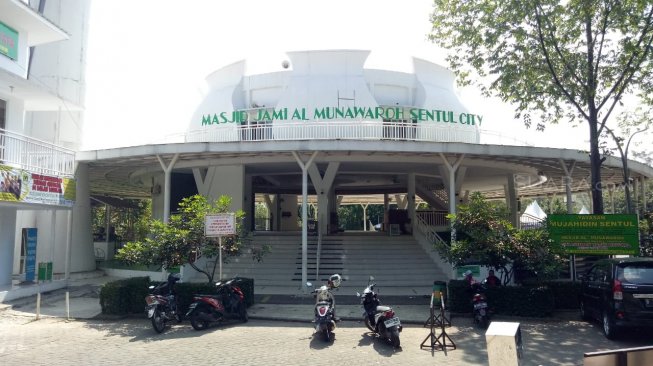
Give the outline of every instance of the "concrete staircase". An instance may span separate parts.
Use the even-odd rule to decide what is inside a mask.
[[[349,295],[362,291],[368,283],[369,276],[374,276],[374,281],[382,294],[393,295],[431,295],[433,280],[447,280],[446,276],[411,235],[392,236],[376,232],[362,232],[358,233],[346,233],[323,237],[319,275],[316,279],[316,259],[317,237],[309,236],[307,270],[308,280],[317,286],[322,285],[331,274],[338,273],[344,278],[339,293]],[[271,251],[258,263],[245,256],[235,259],[223,266],[224,277],[236,276],[255,278],[255,294],[301,294],[301,233],[270,233],[264,232],[255,234],[253,245],[270,245]]]

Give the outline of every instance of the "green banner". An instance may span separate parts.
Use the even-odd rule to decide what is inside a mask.
[[[571,254],[604,255],[639,255],[639,240],[637,216],[628,214],[609,214],[599,215],[569,214],[567,215],[548,215],[548,225],[551,238],[557,245],[561,246],[566,253]]]
[[[18,59],[17,58],[18,40],[18,32],[0,22],[0,53],[14,60]]]

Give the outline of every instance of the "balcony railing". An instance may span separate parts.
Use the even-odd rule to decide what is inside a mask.
[[[262,123],[259,120],[259,124],[239,125],[235,123],[215,126],[208,126],[202,129],[190,131],[185,134],[185,142],[217,142],[301,140],[382,140],[405,141],[453,142],[479,143],[479,130],[464,127],[460,125],[429,122],[391,122],[369,121],[317,121],[295,122],[283,121],[272,123]]]
[[[74,177],[75,152],[69,149],[3,129],[0,129],[0,164],[5,165],[35,173],[61,177]]]

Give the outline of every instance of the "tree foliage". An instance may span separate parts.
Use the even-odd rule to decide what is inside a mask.
[[[221,196],[214,202],[209,202],[204,196],[196,195],[183,199],[179,205],[179,211],[170,217],[169,224],[153,219],[149,219],[149,234],[141,241],[133,241],[126,244],[117,254],[116,258],[131,263],[151,265],[156,265],[167,268],[189,264],[192,268],[206,276],[209,283],[212,282],[218,261],[208,261],[219,256],[220,248],[218,238],[205,236],[205,218],[206,214],[227,213],[231,204],[231,198],[227,196]],[[243,219],[245,214],[241,209],[235,213],[236,235],[222,237],[223,258],[226,263],[230,257],[239,256],[248,248],[253,258],[260,261],[267,248],[250,248],[244,237]],[[200,268],[199,263],[200,258],[205,258],[207,263],[212,263],[212,267]]]
[[[518,230],[508,221],[508,213],[503,205],[499,205],[486,200],[479,192],[471,194],[469,204],[460,206],[456,215],[451,215],[453,226],[456,231],[456,241],[451,243],[450,247],[438,247],[440,254],[449,262],[455,266],[459,266],[472,263],[496,269],[500,275],[504,284],[509,283],[513,277],[515,265],[528,270],[539,278],[546,279],[557,275],[562,259],[559,252],[551,246],[551,241],[545,228],[541,229]]]
[[[473,79],[486,95],[494,95],[515,106],[515,117],[523,120],[528,127],[534,122],[539,130],[547,124],[566,120],[574,124],[587,122],[589,127],[592,192],[594,213],[603,213],[600,169],[604,158],[600,154],[599,139],[612,113],[627,95],[636,95],[650,104],[652,98],[649,92],[653,83],[653,60],[651,56],[653,39],[653,4],[648,0],[574,0],[566,1],[550,0],[462,1],[436,0],[432,16],[433,28],[430,39],[449,51],[447,59],[463,85],[470,85]]]

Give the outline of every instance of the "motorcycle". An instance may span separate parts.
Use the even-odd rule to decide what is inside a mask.
[[[243,322],[248,322],[248,315],[243,293],[241,289],[232,283],[237,279],[233,278],[224,283],[220,282],[216,283],[216,295],[201,294],[193,295],[193,301],[190,305],[187,312],[186,317],[188,317],[193,328],[198,331],[206,329],[211,323],[224,321],[228,319],[239,319]]]
[[[370,277],[367,287],[364,290],[362,295],[357,292],[357,297],[359,297],[363,308],[363,319],[366,326],[369,330],[375,333],[383,339],[388,341],[396,348],[400,347],[400,339],[399,334],[402,330],[402,326],[400,320],[395,314],[391,307],[381,305],[377,293],[374,292],[375,283],[370,283],[374,278]]]
[[[472,285],[473,294],[472,299],[473,309],[474,323],[480,327],[484,329],[488,327],[490,320],[490,312],[488,307],[487,298],[485,294],[487,288],[487,284],[484,280],[481,284],[477,283]]]
[[[338,274],[334,274],[329,279],[326,284],[312,291],[313,295],[316,299],[314,314],[315,333],[322,333],[324,341],[328,342],[332,340],[333,334],[336,327],[335,306],[335,299],[331,290],[340,286],[341,279]],[[307,282],[307,287],[313,287],[312,283]]]
[[[157,333],[162,333],[166,327],[166,323],[174,319],[178,323],[182,321],[181,314],[177,312],[177,299],[174,294],[174,286],[181,278],[179,274],[170,274],[165,282],[155,285],[149,286],[149,293],[145,299],[146,305],[145,310],[149,319],[151,319],[152,325],[154,329]]]

